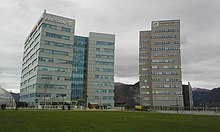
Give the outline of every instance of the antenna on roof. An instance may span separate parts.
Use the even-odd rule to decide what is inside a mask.
[[[44,9],[44,13],[46,13],[46,9]]]

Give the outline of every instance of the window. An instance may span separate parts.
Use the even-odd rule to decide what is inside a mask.
[[[57,27],[56,25],[55,25],[44,23],[43,22],[43,27],[53,29],[55,29],[56,31]]]
[[[147,68],[142,68],[143,71],[147,71],[149,69]]]
[[[154,31],[155,33],[166,32],[179,32],[181,30],[177,29],[158,29]]]
[[[172,48],[166,47],[164,48],[152,48],[152,51],[157,51],[170,50],[180,50],[180,48],[176,47]]]
[[[38,66],[38,70],[52,71],[55,72],[67,72],[68,71],[67,68],[59,68],[55,67],[43,66]]]
[[[165,69],[175,69],[180,68],[180,66],[176,66],[170,65],[172,66],[166,66],[162,67]]]
[[[52,62],[54,62],[54,59],[52,58],[43,57],[39,57],[39,61]]]
[[[157,82],[161,81],[160,80],[159,78],[153,78],[152,81]]]
[[[145,83],[149,81],[147,80],[143,80],[144,83],[145,81]]]
[[[160,94],[164,95],[168,95],[169,93],[169,91],[153,91],[153,94],[159,94],[162,95]]]
[[[108,82],[104,82],[100,83],[101,82],[96,82],[95,85],[98,86],[111,86],[112,88],[112,83]]]
[[[165,81],[168,82],[179,82],[180,80],[181,79],[170,78],[166,78]]]
[[[113,90],[111,89],[97,89],[96,92],[99,93],[113,93]]]
[[[157,63],[171,63],[176,61],[172,59],[162,59],[160,60],[152,60],[152,62]]]
[[[62,27],[61,26],[61,31],[70,32],[72,30],[70,28]]]
[[[152,36],[152,39],[156,39],[167,38],[176,38],[178,36],[176,35],[168,35],[164,36]]]
[[[140,95],[141,94],[147,95],[151,93],[150,92],[144,91],[140,91]]]
[[[72,64],[74,62],[67,60],[58,59],[58,63],[63,64]]]
[[[150,101],[152,99],[145,97],[141,99],[144,101]]]
[[[42,75],[42,77],[41,79],[45,80],[44,79],[48,80],[52,80],[52,75]]]
[[[178,88],[178,85],[156,85],[156,88]]]
[[[73,48],[73,45],[61,43],[50,41],[45,40],[45,45],[49,45],[54,46],[68,48]]]
[[[59,77],[58,75],[57,80],[68,81],[72,80],[71,79],[70,77],[60,76]]]
[[[113,79],[113,76],[109,75],[95,75],[95,78],[104,79]]]
[[[44,49],[41,48],[40,51],[41,52],[49,54],[53,54],[60,55],[68,56],[69,53],[67,52],[54,50]]]
[[[106,55],[96,54],[96,58],[109,59],[113,59],[115,57],[112,55]]]
[[[46,32],[46,36],[51,37],[52,37],[65,40],[70,40],[70,37],[68,36],[61,35],[52,33]]]
[[[159,69],[161,67],[159,66],[152,66],[152,69]]]
[[[156,97],[156,101],[176,101],[177,99],[178,98],[170,97]]]
[[[96,61],[96,64],[99,65],[114,65],[114,63],[112,62],[108,62]]]
[[[114,69],[104,68],[96,68],[96,71],[101,72],[114,72]]]
[[[115,44],[111,42],[98,41],[95,43],[98,45],[111,46],[113,46]]]
[[[148,58],[149,57],[141,56],[140,59],[143,60],[147,60]]]
[[[149,88],[149,85],[142,85],[141,88]]]

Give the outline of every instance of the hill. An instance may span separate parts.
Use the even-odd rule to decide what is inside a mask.
[[[201,106],[206,107],[204,106],[213,107],[220,107],[220,86],[219,88],[215,88],[211,90],[204,89],[198,88],[193,90],[193,96],[194,106],[199,107],[197,106]]]
[[[115,83],[115,102],[117,106],[121,106],[122,105],[126,108],[134,108],[135,104],[137,104],[139,101],[139,82],[133,85],[129,85],[121,83]]]

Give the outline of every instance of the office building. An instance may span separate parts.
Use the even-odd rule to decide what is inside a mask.
[[[75,36],[75,20],[68,18],[47,13],[45,11],[38,21],[25,41],[24,48],[22,66],[22,70],[20,92],[20,101],[27,102],[29,106],[46,105],[52,105],[61,104],[65,102],[69,103],[76,102],[80,105],[91,103],[98,103],[104,105],[109,105],[114,106],[113,96],[114,82],[114,35],[98,33],[90,33],[89,37],[79,36]]]
[[[180,20],[167,20],[163,21],[152,21],[151,26],[151,30],[144,31],[140,31],[139,46],[139,68],[140,90],[140,101],[141,105],[148,107],[155,107],[153,108],[176,106],[183,106],[182,86],[181,63],[180,38]]]
[[[80,36],[76,36],[74,37],[73,54],[73,59],[72,63],[73,67],[72,74],[72,81],[71,96],[71,100],[79,103],[79,105],[84,105],[86,93],[86,71],[87,51],[88,41],[88,37]]]
[[[114,59],[115,39],[115,35],[109,34],[105,34],[95,33],[91,32],[89,36],[88,54],[87,73],[87,97],[88,103],[94,103],[98,104],[102,106],[114,106]]]
[[[184,104],[184,108],[187,110],[192,110],[193,108],[193,102],[192,91],[192,87],[190,83],[188,81],[188,85],[183,85],[185,84],[182,85],[183,91],[183,96]]]

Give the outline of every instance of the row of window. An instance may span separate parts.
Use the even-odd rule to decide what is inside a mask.
[[[178,75],[178,73],[176,72],[152,72],[152,75]]]
[[[114,46],[114,43],[110,42],[98,41],[95,43],[98,45],[110,46]]]
[[[169,56],[167,57],[173,56],[177,56],[177,54],[175,53],[170,53],[166,54],[162,53],[157,53],[153,54],[153,56],[158,57],[164,57]]]
[[[143,54],[148,54],[148,52],[146,51],[141,51],[138,53]]]
[[[28,94],[20,96],[21,99],[28,98],[41,97],[51,97],[51,93],[30,93],[32,94]],[[66,94],[61,93],[57,93],[56,96],[57,98],[66,96]]]
[[[114,69],[104,68],[96,68],[96,71],[101,72],[114,72]]]
[[[46,32],[46,36],[60,39],[66,40],[70,40],[70,36],[68,36],[57,34]]]
[[[98,86],[113,86],[113,84],[109,82],[105,82],[99,83],[101,82],[96,82],[95,85]]]
[[[159,88],[178,88],[180,86],[176,85],[157,85],[154,87]]]
[[[182,67],[179,66],[172,65],[170,66],[163,66],[164,69],[177,69]],[[162,67],[160,66],[152,66],[152,69],[160,69]]]
[[[29,65],[22,69],[22,75],[27,69],[28,71],[29,67],[31,67],[31,65],[35,65],[37,61],[37,58],[33,60]],[[30,74],[30,73],[29,72],[29,74]]]
[[[32,31],[25,41],[25,45],[24,49],[26,49],[26,47],[27,47],[29,42],[34,39],[34,38],[38,32],[42,24],[42,22],[41,24],[42,20],[41,18],[40,21],[39,20],[38,24],[35,25]],[[36,41],[36,40],[37,39],[33,40]],[[38,36],[38,35],[37,34],[37,36]]]
[[[153,31],[156,33],[165,32],[179,32],[181,30],[177,29],[158,29]]]
[[[145,56],[140,56],[140,59],[143,60],[147,60],[149,58]]]
[[[146,45],[140,45],[139,48],[144,49],[145,47],[145,49],[149,47]]]
[[[95,78],[104,79],[112,79],[115,78],[111,75],[95,75]]]
[[[142,85],[141,88],[149,88],[149,85]]]
[[[62,55],[67,56],[70,54],[67,52],[55,50],[45,49],[43,49],[41,47],[40,52],[41,52],[49,54]]]
[[[43,27],[52,29],[57,30],[57,26],[55,25],[44,23],[43,22]],[[61,26],[61,31],[68,32],[72,31],[71,30],[70,28],[62,27]]]
[[[96,51],[99,52],[105,52],[114,53],[114,49],[102,48],[96,48]]]
[[[99,93],[113,93],[113,90],[111,89],[97,89],[96,92]]]
[[[114,97],[112,96],[95,96],[95,100],[114,100]]]
[[[53,58],[43,57],[39,57],[39,61],[50,62],[54,62],[54,59]]]
[[[147,65],[147,63],[145,62],[140,62],[139,65]]]
[[[40,70],[50,71],[55,72],[66,72],[69,70],[66,68],[60,68],[56,67],[44,66],[38,66],[37,69]]]
[[[96,54],[96,58],[109,59],[114,59],[114,56],[112,55],[106,55]]]
[[[22,82],[21,85],[22,86],[25,84],[30,82],[36,79],[36,75],[35,75],[31,77]]]
[[[54,46],[68,48],[73,48],[73,45],[61,43],[52,41],[49,41],[45,40],[45,45],[49,45]]]
[[[174,97],[156,97],[156,101],[177,101],[178,99]]]
[[[146,39],[146,38],[141,41],[145,43],[149,42],[148,39]]]
[[[163,36],[152,36],[152,39],[156,39],[169,38],[176,38],[178,36],[176,35],[167,35]]]
[[[169,50],[179,50],[181,49],[176,47],[172,48],[166,47],[164,48],[152,48],[152,51],[156,51]]]
[[[152,62],[157,63],[172,63],[176,61],[172,59],[161,59],[159,60],[152,60]]]
[[[152,94],[157,95],[166,95],[173,94],[178,95],[182,94],[182,91],[176,91],[173,93],[172,91],[172,93],[169,91],[153,91],[152,90]],[[141,93],[146,94],[150,94],[151,92],[145,91],[141,91]]]
[[[25,55],[25,53],[24,54],[25,56],[23,57],[23,64],[22,65],[26,64],[26,63],[28,63],[29,60],[31,60],[35,54],[36,55],[37,53],[39,51],[37,50],[36,53],[35,50],[37,47],[39,43],[38,41],[31,50]],[[28,58],[29,55],[31,55],[29,58]],[[27,60],[25,61],[26,58],[28,58]],[[34,51],[32,52],[32,51]],[[34,53],[33,52],[34,52]]]
[[[178,41],[158,41],[153,43],[156,45],[160,45],[173,44],[180,44],[180,42]]]
[[[45,80],[45,79],[48,80],[52,80],[52,79],[56,80],[69,81],[71,80],[71,78],[66,76],[59,76],[56,78],[51,75],[42,75],[42,79]]]
[[[115,64],[112,62],[108,62],[96,61],[96,64],[99,65],[106,65],[113,66]]]
[[[54,62],[54,58],[43,57],[39,57],[39,61],[50,62]],[[62,64],[71,64],[74,62],[67,60],[59,59],[58,58],[57,63]]]
[[[164,79],[164,81],[169,82],[177,82],[182,81],[180,79],[172,78],[168,78]],[[157,78],[153,78],[152,81],[157,82],[161,81],[161,79]]]
[[[38,84],[37,83],[36,88],[41,88],[48,89],[46,88],[53,89],[67,89],[67,85],[62,85],[52,84],[48,84],[44,83],[46,84]]]

